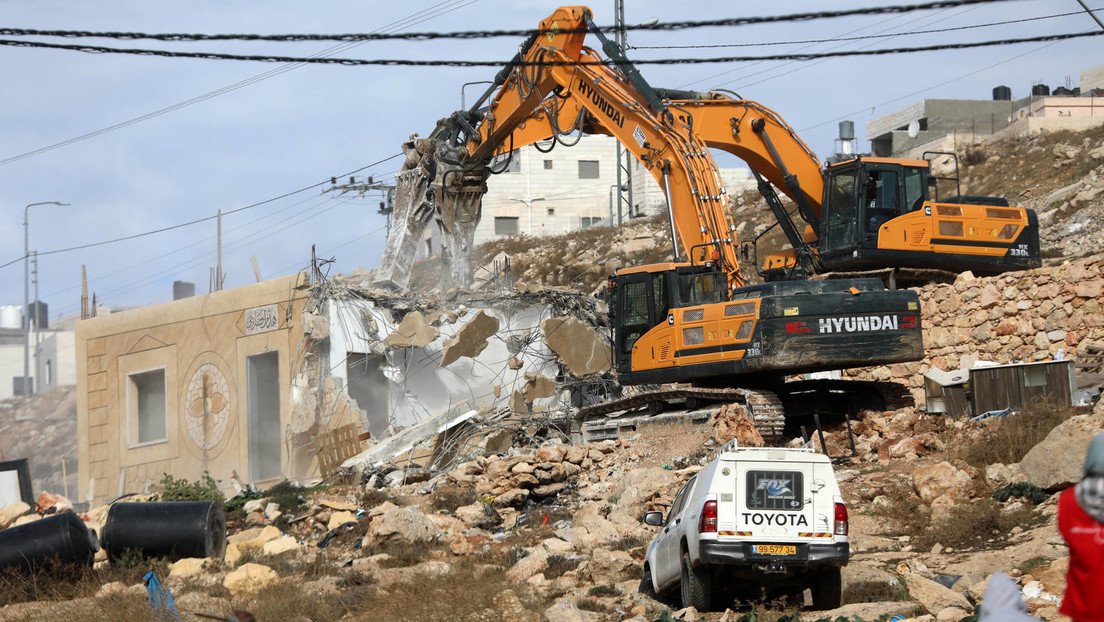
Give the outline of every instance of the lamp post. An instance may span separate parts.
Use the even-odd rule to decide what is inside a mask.
[[[532,228],[533,221],[532,212],[532,203],[538,201],[543,201],[547,199],[544,197],[538,197],[516,198],[511,197],[507,200],[520,202],[526,205],[528,212],[528,235],[533,235]]]
[[[29,229],[28,214],[30,206],[47,205],[67,206],[70,204],[51,201],[33,203],[26,205],[24,209],[24,294],[23,317],[24,357],[23,395],[34,393],[33,387],[28,391],[28,387],[31,382],[29,372],[29,331],[30,323],[29,294]]]
[[[485,81],[477,81],[469,82],[462,84],[461,89],[461,99],[460,97],[461,105],[461,110],[466,110],[465,101],[465,88],[470,85],[483,84],[494,84],[493,81]]]

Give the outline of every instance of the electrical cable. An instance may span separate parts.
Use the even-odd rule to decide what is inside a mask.
[[[95,53],[221,60],[338,65],[347,66],[452,67],[502,67],[502,61],[387,59],[370,59],[298,57],[263,55],[243,55],[201,52],[177,52],[161,50],[111,48],[96,46],[52,44],[26,41],[0,40],[0,45],[64,50]],[[848,50],[820,53],[806,53],[698,58],[676,58],[635,60],[636,65],[677,65],[706,64],[776,60],[811,60],[815,59],[860,56],[871,56],[934,51],[957,50],[1035,42],[1057,41],[1104,35],[1104,30],[1078,33],[1064,33],[1023,38],[943,44],[870,50]],[[592,61],[561,60],[557,61],[519,61],[517,66],[560,66],[615,65],[612,60]]]
[[[922,30],[906,32],[804,40],[719,44],[686,45],[646,46],[627,46],[626,50],[665,49],[704,49],[725,48],[758,47],[807,44],[843,42],[897,37],[898,36],[942,33],[990,27],[1065,17],[1075,15],[1081,15],[1084,11],[1076,11],[1066,13],[964,26]],[[5,33],[0,29],[0,35]]]
[[[317,41],[359,42],[383,40],[406,40],[415,41],[445,39],[475,39],[501,37],[527,37],[534,34],[563,33],[587,33],[588,29],[571,30],[554,28],[546,30],[534,29],[490,30],[383,34],[369,33],[356,33],[329,35],[317,34],[291,34],[269,35],[245,34],[219,34],[213,35],[176,33],[104,32],[56,30],[11,29],[0,29],[0,36],[46,36],[76,38],[107,38],[125,40],[151,40],[179,42],[232,40],[237,41],[277,41],[284,42]],[[808,21],[854,16],[900,13],[947,8],[969,5],[1007,2],[1012,0],[942,0],[934,2],[905,5],[895,5],[832,11],[809,12],[774,16],[746,17],[617,26],[627,31],[672,31],[699,28],[740,26],[769,23]],[[613,25],[601,29],[614,30]]]
[[[304,66],[302,63],[293,63],[270,70],[178,103],[56,143],[6,158],[0,159],[1,166],[86,140],[154,118],[260,82]],[[440,8],[455,1],[447,0],[379,28],[383,30],[389,28],[399,28],[417,24],[475,3],[480,0],[469,0],[466,4],[458,3],[448,8]],[[318,57],[336,54],[357,46],[360,43],[346,43],[323,50],[310,56]]]
[[[134,239],[181,228],[204,222],[210,221],[218,218],[218,214],[186,222],[123,237],[54,250],[39,252],[38,256],[44,256],[86,249]],[[322,181],[278,196],[224,212],[223,216],[245,211],[330,183],[331,177]],[[402,156],[403,154],[399,153],[341,175],[341,177],[349,176],[377,165]],[[25,255],[0,265],[0,270],[21,261],[29,255]]]

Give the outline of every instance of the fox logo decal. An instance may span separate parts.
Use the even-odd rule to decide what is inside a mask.
[[[770,496],[777,496],[792,493],[791,480],[787,479],[764,479],[759,481],[757,488],[759,490],[765,490]]]

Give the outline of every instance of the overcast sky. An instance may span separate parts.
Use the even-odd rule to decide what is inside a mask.
[[[459,108],[462,83],[492,79],[494,68],[296,66],[254,62],[131,56],[0,46],[0,215],[0,264],[0,305],[23,303],[23,210],[30,202],[57,201],[72,205],[30,207],[30,248],[44,253],[139,234],[263,202],[386,159],[357,176],[393,177],[401,144],[412,131],[427,135],[438,119]],[[832,152],[839,119],[853,119],[865,150],[864,122],[924,98],[990,98],[994,85],[1009,85],[1015,98],[1027,95],[1033,83],[1079,86],[1080,71],[1104,62],[1104,36],[1065,42],[803,62],[641,66],[642,73],[654,86],[733,90],[779,111],[822,158]],[[128,0],[0,0],[0,28],[201,33],[318,34],[534,28],[557,4],[499,0],[414,0],[406,2],[259,2],[195,0],[174,3]],[[342,272],[378,264],[385,236],[378,194],[362,199],[338,198],[316,187],[223,218],[223,262],[227,288],[254,282],[249,256],[257,256],[264,279],[288,274],[308,266],[312,244]],[[211,221],[159,234],[40,258],[40,298],[50,305],[51,319],[79,311],[81,264],[87,265],[89,286],[102,304],[141,305],[170,300],[173,280],[194,282],[198,293],[206,292],[216,257],[216,224]],[[629,33],[629,46],[744,44],[847,37],[958,27],[1081,11],[1076,0],[1022,0],[922,12],[743,27]],[[844,49],[873,49],[1013,38],[1097,29],[1086,13],[1064,17],[961,31],[831,43],[718,48],[630,50],[630,58],[693,58]],[[748,2],[629,0],[625,20],[632,25],[655,16],[663,23],[867,6],[859,2]],[[506,62],[519,47],[518,36],[467,41],[369,42],[343,47],[330,55],[346,58],[456,59]],[[41,41],[121,47],[304,57],[334,49],[334,43],[159,42],[37,38]],[[148,115],[149,119],[33,155],[20,156]],[[613,0],[592,5],[599,26],[613,24]],[[471,86],[466,92],[470,104],[484,86]]]

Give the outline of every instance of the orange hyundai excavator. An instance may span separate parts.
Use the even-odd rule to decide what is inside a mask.
[[[786,375],[919,360],[923,355],[918,296],[913,290],[886,290],[879,279],[770,282],[749,287],[741,274],[738,247],[727,198],[698,116],[702,110],[721,110],[712,100],[684,99],[677,102],[649,86],[615,43],[602,36],[586,7],[563,7],[544,20],[473,107],[440,121],[431,136],[404,144],[407,159],[398,181],[396,216],[405,211],[408,237],[418,237],[417,225],[434,216],[447,234],[462,233],[479,215],[479,201],[495,162],[522,146],[549,140],[568,143],[581,133],[604,133],[616,137],[655,177],[665,192],[674,242],[674,261],[619,270],[610,280],[615,366],[620,384],[692,383],[695,389],[682,389],[673,397],[743,399],[778,426],[783,404],[775,398]],[[788,170],[762,148],[748,148],[730,138],[745,159],[771,183],[785,184]],[[381,268],[385,279],[396,274],[393,267],[402,253],[389,242]],[[786,383],[786,396],[805,395],[809,404],[822,397],[801,383]],[[582,44],[588,31],[601,40],[606,58]],[[453,260],[463,253],[465,241],[460,234],[451,241]],[[770,391],[732,395],[732,387],[768,387]],[[801,165],[817,173],[817,161],[807,150]],[[726,106],[743,105],[746,112],[765,109],[751,103],[728,101]],[[777,123],[764,125],[764,135],[777,132]],[[800,185],[786,189],[810,198]],[[649,396],[645,403],[655,405],[660,397]]]

